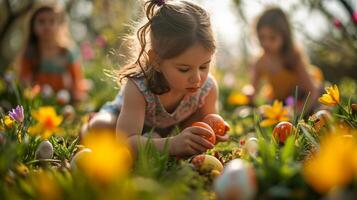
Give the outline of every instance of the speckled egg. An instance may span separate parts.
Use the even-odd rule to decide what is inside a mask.
[[[38,145],[35,155],[37,157],[35,158],[39,160],[46,159],[52,159],[54,151],[53,148],[52,144],[47,140],[43,141]]]
[[[244,149],[246,152],[247,153],[251,156],[255,158],[257,156],[258,150],[258,139],[254,137],[249,138],[246,142],[245,141]]]
[[[194,157],[191,161],[191,162],[198,171],[202,173],[208,173],[212,171],[213,170],[220,172],[223,170],[223,166],[221,162],[215,157],[214,156],[201,154]]]
[[[313,122],[313,127],[318,133],[324,126],[325,128],[328,124],[328,123],[332,121],[332,117],[329,111],[325,110],[320,110],[316,112],[316,113],[309,117],[309,120]]]
[[[228,162],[222,173],[214,182],[214,191],[216,192],[218,200],[249,200],[254,199],[257,189],[256,178],[254,169],[248,162],[241,159],[235,159]]]

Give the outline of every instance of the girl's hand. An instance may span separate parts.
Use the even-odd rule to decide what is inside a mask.
[[[185,156],[199,154],[204,152],[208,149],[212,149],[214,146],[212,143],[205,139],[204,140],[204,136],[209,137],[213,134],[209,131],[203,128],[199,127],[189,127],[185,129],[180,133],[180,134],[172,138],[170,146],[170,154],[172,155],[181,156]]]
[[[217,142],[225,142],[229,140],[229,136],[226,132],[226,134],[222,136],[218,135],[216,135],[216,138]]]

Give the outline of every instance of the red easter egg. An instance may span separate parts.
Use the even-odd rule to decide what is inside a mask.
[[[284,121],[279,123],[275,126],[275,127],[273,131],[273,136],[276,142],[279,143],[285,143],[286,140],[288,136],[290,136],[293,132],[293,127],[292,123]]]

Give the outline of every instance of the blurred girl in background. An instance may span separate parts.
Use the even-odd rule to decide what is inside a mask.
[[[73,101],[77,101],[82,100],[86,97],[85,84],[79,59],[78,54],[74,53],[71,45],[71,41],[68,33],[66,19],[65,15],[62,9],[58,7],[50,5],[43,5],[34,10],[29,23],[29,33],[25,48],[21,58],[20,71],[20,80],[23,86],[32,86],[37,84],[41,86],[49,86],[56,92],[63,89],[68,90],[70,93]]]
[[[289,98],[293,97],[297,86],[298,88],[298,111],[301,111],[303,105],[309,92],[310,92],[310,96],[307,102],[306,110],[311,111],[318,98],[322,80],[322,73],[318,68],[311,66],[305,58],[303,52],[299,49],[297,47],[293,40],[293,36],[290,24],[286,15],[280,8],[274,7],[265,10],[259,18],[256,25],[256,30],[259,41],[263,51],[262,55],[257,60],[252,71],[252,84],[255,90],[255,94],[252,97],[253,99],[258,90],[260,82],[264,78],[270,84],[270,90],[268,96],[271,100],[277,99],[284,102]]]

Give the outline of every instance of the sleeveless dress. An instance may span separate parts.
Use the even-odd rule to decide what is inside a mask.
[[[183,121],[200,108],[204,105],[206,97],[211,89],[214,85],[213,77],[209,75],[207,79],[199,90],[193,93],[187,93],[176,108],[172,113],[167,112],[160,101],[159,96],[152,93],[149,89],[147,85],[144,77],[136,78],[130,78],[136,85],[143,96],[147,104],[145,112],[144,131],[148,128],[154,128],[157,130],[165,130],[172,129],[176,125]],[[121,107],[123,103],[123,90],[120,90],[115,99],[111,102],[106,103],[100,110],[100,112],[108,112],[118,116]]]

